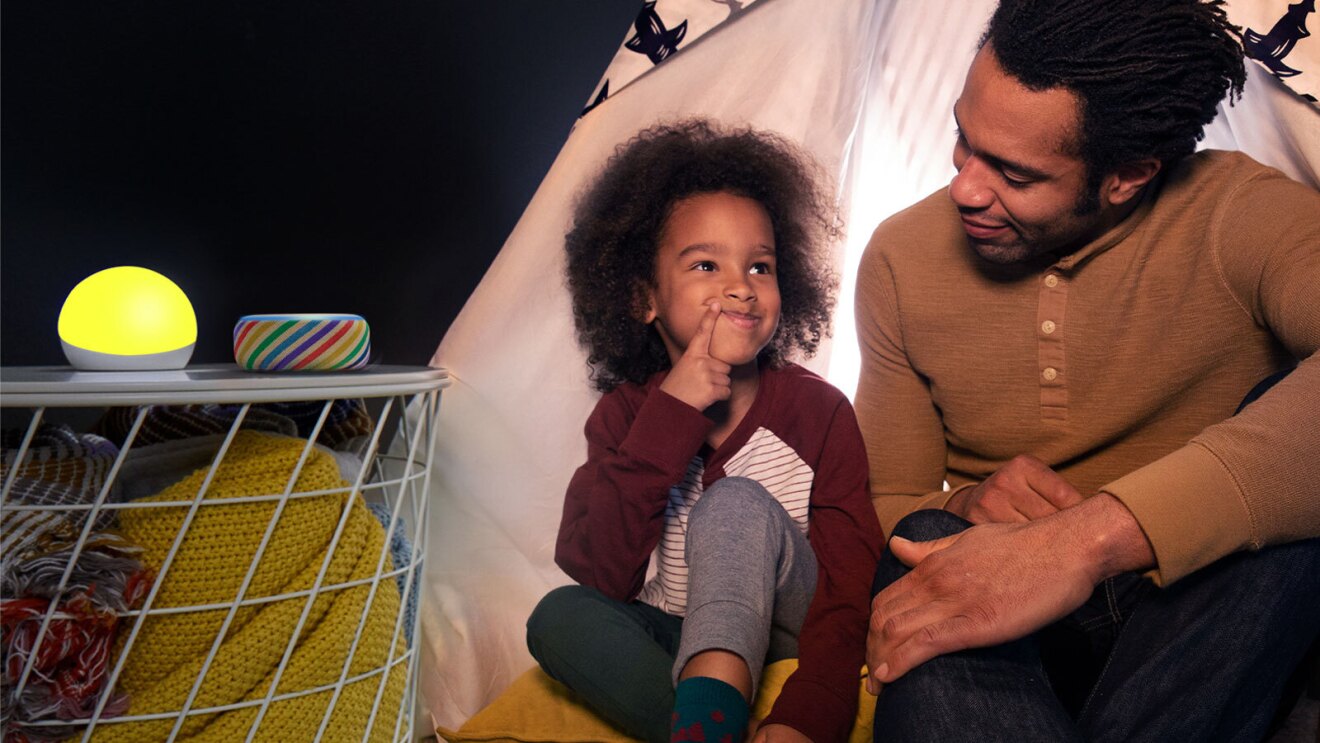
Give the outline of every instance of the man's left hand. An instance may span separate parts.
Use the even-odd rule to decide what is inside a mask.
[[[1098,582],[1122,571],[1143,568],[1153,563],[1153,551],[1130,512],[1111,496],[1101,493],[1078,506],[1046,518],[1019,524],[989,524],[974,526],[961,533],[931,542],[915,543],[896,537],[890,541],[890,551],[913,570],[874,597],[867,641],[868,691],[875,693],[916,666],[936,656],[968,648],[993,646],[1021,638],[1064,616],[1084,603]]]
[[[758,727],[753,738],[750,743],[812,743],[810,738],[790,726],[782,724],[771,724]]]

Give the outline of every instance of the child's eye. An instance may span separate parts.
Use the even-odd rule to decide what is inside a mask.
[[[712,272],[716,270],[716,264],[712,261],[700,261],[692,265],[693,270],[709,272]]]
[[[756,274],[763,274],[767,275],[773,273],[773,268],[769,263],[763,262],[758,262],[751,267],[751,273]]]

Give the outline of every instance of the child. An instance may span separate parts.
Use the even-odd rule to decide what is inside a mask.
[[[749,706],[765,662],[799,656],[799,666],[756,733],[756,740],[845,740],[855,715],[868,619],[870,582],[882,538],[867,490],[867,458],[851,406],[842,393],[786,358],[794,350],[810,356],[828,328],[835,284],[824,245],[837,234],[832,210],[794,147],[776,136],[752,131],[721,132],[705,121],[692,121],[648,129],[619,149],[580,203],[566,243],[575,321],[603,396],[585,425],[589,456],[568,485],[555,562],[582,585],[555,589],[542,600],[528,622],[528,647],[546,672],[580,694],[597,712],[629,734],[651,741],[742,741],[747,732]],[[653,552],[657,574],[645,580]]]

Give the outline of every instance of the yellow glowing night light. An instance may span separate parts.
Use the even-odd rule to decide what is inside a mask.
[[[184,368],[191,357],[197,336],[196,317],[190,301],[181,289],[167,277],[145,268],[130,266],[119,266],[94,273],[75,286],[66,299],[58,318],[58,331],[65,354],[72,366],[82,370],[159,370]]]

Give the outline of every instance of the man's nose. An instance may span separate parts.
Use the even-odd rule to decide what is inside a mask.
[[[969,210],[980,210],[988,207],[994,202],[994,192],[989,186],[989,168],[980,158],[972,156],[967,158],[951,182],[949,190],[950,196],[959,208]]]

